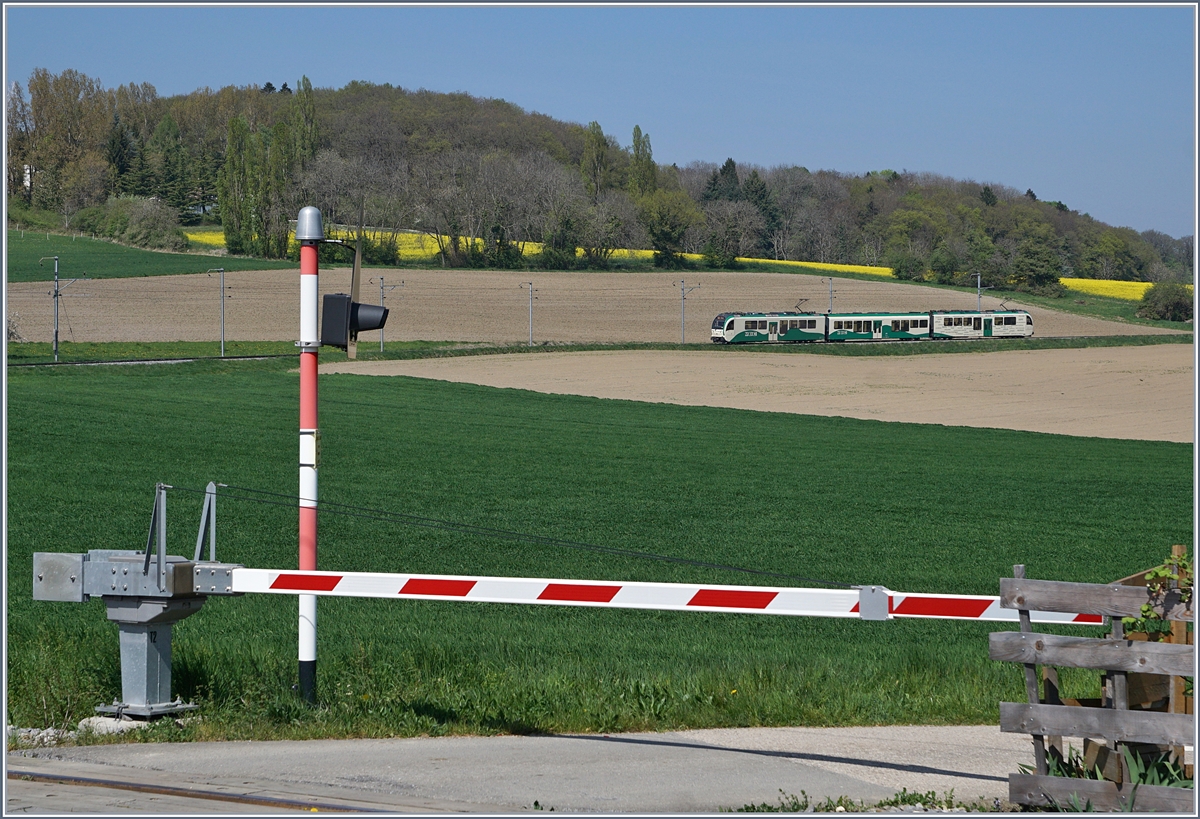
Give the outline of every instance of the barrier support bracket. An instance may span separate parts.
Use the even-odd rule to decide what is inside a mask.
[[[890,600],[891,591],[882,586],[874,585],[856,586],[859,591],[859,615],[862,620],[881,621],[892,619]]]

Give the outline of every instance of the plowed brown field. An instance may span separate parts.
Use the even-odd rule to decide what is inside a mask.
[[[748,273],[536,273],[415,271],[384,273],[387,297],[391,312],[385,332],[388,340],[441,340],[490,343],[525,342],[529,336],[529,296],[521,283],[534,282],[533,342],[679,342],[681,335],[680,281],[700,286],[686,296],[686,341],[698,344],[695,352],[598,352],[322,365],[322,371],[396,374],[603,397],[927,423],[1007,428],[1078,435],[1194,442],[1194,347],[1190,345],[853,358],[710,349],[708,339],[712,317],[723,310],[826,310],[829,306],[828,281],[816,276]],[[219,278],[201,275],[79,281],[63,295],[60,339],[76,341],[218,340],[220,331]],[[231,340],[289,340],[298,337],[298,271],[226,273],[226,339]],[[968,309],[976,306],[975,293],[944,291],[892,282],[834,279],[834,309],[838,311]],[[9,311],[28,341],[49,341],[53,333],[52,302],[45,282],[8,285]],[[1024,306],[1034,316],[1036,336],[1101,336],[1170,332]],[[347,292],[350,270],[343,268],[321,271],[321,292]],[[361,300],[378,302],[379,274],[369,270]],[[1000,300],[984,296],[983,309],[1000,307]],[[368,332],[359,343],[374,344],[378,335]]]
[[[829,307],[828,280],[808,275],[745,273],[531,273],[409,270],[383,273],[385,286],[405,284],[385,293],[391,311],[385,337],[392,340],[443,340],[481,342],[521,342],[529,339],[529,294],[520,284],[534,281],[533,334],[534,342],[678,342],[681,337],[680,280],[700,287],[686,295],[686,341],[707,342],[713,317],[720,311],[801,309],[823,311]],[[201,274],[75,282],[61,299],[60,339],[74,341],[121,341],[218,340],[220,336],[219,277]],[[227,272],[226,338],[232,340],[295,340],[299,330],[299,271]],[[885,310],[975,309],[974,292],[947,291],[892,282],[834,279],[834,309],[840,311]],[[49,341],[53,333],[53,306],[48,282],[8,285],[9,311],[17,313],[21,334],[30,341]],[[1146,334],[1164,331],[1026,307],[1034,317],[1037,336]],[[321,271],[321,292],[348,292],[348,268]],[[360,300],[379,303],[379,273],[369,270]],[[1000,300],[984,296],[983,309],[997,308]]]

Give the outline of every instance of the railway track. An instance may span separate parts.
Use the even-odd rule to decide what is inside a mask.
[[[309,812],[386,813],[385,809],[343,804],[319,799],[294,799],[196,787],[141,783],[117,778],[106,778],[66,774],[55,774],[42,771],[25,770],[9,765],[6,776],[9,780],[127,791],[139,794],[232,803],[246,806],[263,807]]]

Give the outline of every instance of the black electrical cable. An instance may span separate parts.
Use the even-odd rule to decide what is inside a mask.
[[[317,509],[325,513],[417,526],[473,535],[595,552],[619,556],[642,558],[756,575],[795,580],[840,588],[853,588],[851,584],[780,573],[605,546],[576,541],[479,526],[322,500]],[[222,492],[221,496],[230,499],[295,508],[300,496],[242,487],[222,485],[221,489],[271,496],[288,500],[273,501]],[[174,490],[202,494],[207,490],[175,486],[171,486]]]

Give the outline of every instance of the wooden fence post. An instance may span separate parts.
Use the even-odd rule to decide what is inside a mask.
[[[1031,706],[1040,704],[1036,665],[1032,663],[1024,663],[1028,702]],[[1033,733],[1032,738],[1034,747],[1035,761],[1037,775],[1044,776],[1048,774],[1048,767],[1046,749],[1043,735]],[[1032,629],[1029,609],[1018,609],[1021,633],[1031,633]],[[1025,579],[1025,565],[1018,564],[1013,567],[1014,579]]]
[[[1192,697],[1185,696],[1185,679],[1181,676],[1172,677],[1168,712],[1188,714],[1193,712]],[[1189,633],[1186,622],[1173,621],[1168,639],[1170,643],[1183,645],[1192,644],[1194,640],[1193,633]],[[1187,546],[1180,544],[1174,544],[1171,550],[1172,557],[1179,558],[1187,555]],[[1171,749],[1174,760],[1182,764],[1185,757],[1185,750],[1183,746],[1176,746]],[[1194,776],[1193,766],[1183,765],[1186,777]],[[1179,567],[1177,563],[1174,567],[1175,574],[1179,574]]]

